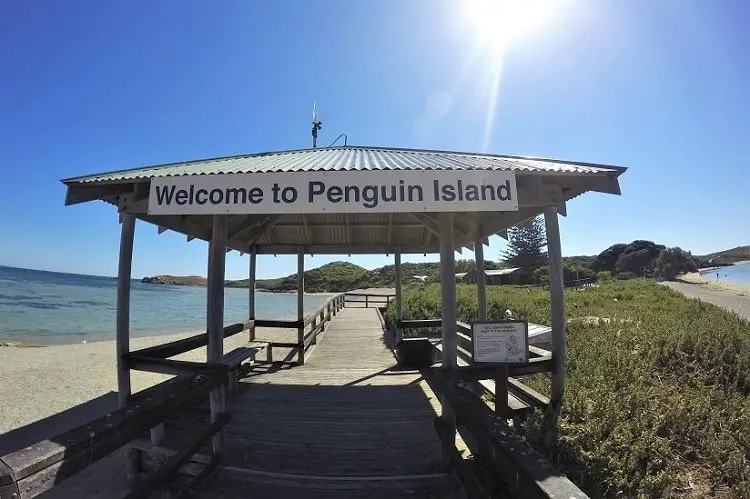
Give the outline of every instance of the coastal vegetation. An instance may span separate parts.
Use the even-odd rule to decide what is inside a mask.
[[[559,443],[548,457],[594,497],[750,497],[750,350],[750,324],[734,314],[701,301],[687,299],[650,279],[631,279],[604,283],[584,291],[566,290],[567,342],[567,374]],[[538,288],[501,286],[488,288],[488,318],[500,319],[507,308],[530,322],[549,324],[550,307],[549,292]],[[404,319],[425,319],[441,317],[440,288],[435,283],[422,290],[411,288],[404,292],[403,313]],[[457,287],[458,320],[469,322],[477,316],[476,287],[460,283]],[[534,415],[521,428],[529,441],[541,447],[541,415]],[[535,389],[547,391],[549,379],[542,375],[527,380]],[[392,322],[394,310],[387,311],[388,319]]]
[[[582,279],[612,279],[625,280],[636,277],[651,277],[664,280],[674,280],[679,274],[695,271],[709,261],[720,262],[750,260],[750,246],[744,246],[704,256],[695,256],[679,248],[669,248],[651,241],[637,240],[627,244],[614,244],[597,255],[563,257],[563,274],[566,282]],[[530,284],[543,285],[548,283],[547,255],[544,251],[545,240],[543,224],[539,218],[528,225],[510,229],[508,249],[501,255],[501,261],[485,261],[485,270],[515,267],[522,267],[523,271],[513,273],[517,284]],[[337,292],[374,287],[392,287],[395,283],[395,266],[391,265],[369,270],[349,262],[337,261],[305,272],[305,289],[309,292]],[[422,282],[432,283],[440,281],[440,264],[436,262],[404,263],[402,269],[405,283],[414,282],[417,278]],[[291,292],[297,289],[297,273],[273,279],[260,279],[256,281],[256,289],[274,292]],[[207,282],[205,278],[198,276],[157,275],[143,278],[143,283],[197,286],[205,286]],[[475,273],[474,260],[457,260],[455,273]],[[248,279],[224,281],[226,287],[244,288],[248,287]]]

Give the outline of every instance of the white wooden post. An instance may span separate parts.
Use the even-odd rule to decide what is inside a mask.
[[[305,361],[304,342],[304,305],[304,255],[303,250],[301,247],[298,251],[298,283],[297,306],[297,319],[300,323],[298,326],[298,342],[299,348],[298,361],[299,365],[304,365]]]
[[[457,341],[456,318],[456,295],[453,217],[452,213],[441,213],[439,221],[440,263],[442,272],[441,277],[442,338],[442,369],[455,372],[457,368]],[[441,400],[441,419],[447,424],[447,428],[455,435],[456,427],[456,417],[451,407],[445,400]],[[450,463],[450,456],[443,452],[442,459],[444,464]]]
[[[121,236],[119,252],[116,313],[116,356],[118,395],[118,407],[123,408],[127,406],[128,399],[131,394],[131,386],[130,371],[125,364],[123,356],[129,352],[129,331],[132,258],[136,219],[133,214],[125,212],[121,214]],[[130,446],[125,453],[125,468],[126,482],[131,486],[135,485],[139,478],[141,451]]]
[[[402,340],[402,331],[399,325],[403,318],[402,315],[402,277],[401,254],[400,248],[397,248],[394,254],[395,264],[395,305],[396,327],[396,345]]]
[[[557,207],[546,207],[544,214],[548,249],[549,269],[549,279],[551,299],[552,356],[551,388],[550,393],[552,417],[548,424],[546,440],[548,445],[552,444],[556,438],[557,415],[561,405],[564,392],[565,364],[565,357],[566,353],[565,342],[564,286],[563,279],[562,255],[558,220]]]
[[[209,244],[207,301],[207,331],[208,335],[207,356],[207,362],[222,362],[223,356],[224,291],[226,243],[227,235],[227,215],[213,215],[212,235]],[[212,422],[216,420],[220,414],[226,410],[225,403],[225,383],[210,392],[210,416]],[[214,455],[221,455],[224,451],[226,439],[226,431],[223,429],[212,438],[212,446]]]
[[[248,291],[248,320],[253,321],[255,320],[255,297],[256,275],[256,267],[257,251],[256,247],[253,247],[250,252],[249,257]],[[249,340],[251,341],[255,340],[255,327],[253,323],[250,328],[249,333]]]
[[[442,352],[443,368],[456,369],[457,365],[456,294],[453,219],[452,213],[441,213],[440,218],[440,259],[442,273],[441,277],[442,331]]]
[[[478,320],[486,320],[487,301],[486,296],[486,277],[483,250],[483,243],[481,237],[474,241],[476,271],[477,287],[478,309]]]
[[[132,258],[136,217],[130,213],[123,213],[119,254],[116,314],[116,344],[117,366],[118,398],[118,405],[121,409],[126,406],[128,398],[131,393],[131,386],[130,371],[127,367],[123,358],[129,351],[129,335],[130,301]]]

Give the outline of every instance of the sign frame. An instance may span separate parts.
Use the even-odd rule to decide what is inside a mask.
[[[475,364],[486,365],[496,365],[500,366],[515,365],[521,365],[528,364],[530,355],[529,356],[528,320],[504,319],[506,320],[484,321],[474,321],[471,323],[472,333],[472,360]],[[512,362],[497,360],[478,360],[477,349],[478,344],[477,339],[477,327],[486,326],[499,325],[500,324],[517,324],[523,326],[523,340],[520,351],[524,356],[525,360]]]
[[[257,214],[262,215],[348,213],[480,212],[519,211],[518,189],[515,172],[510,170],[467,170],[368,170],[237,173],[202,175],[184,175],[156,177],[151,180],[148,203],[148,214],[155,215]]]

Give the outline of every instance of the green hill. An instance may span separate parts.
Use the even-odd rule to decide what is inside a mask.
[[[701,266],[730,265],[739,261],[750,260],[750,246],[740,246],[727,250],[696,257],[696,261]]]
[[[363,287],[362,283],[367,281],[370,271],[359,266],[348,262],[333,262],[314,269],[304,272],[305,292],[339,292]],[[276,292],[285,292],[297,290],[298,277],[296,273],[285,277],[263,280],[257,280],[256,285],[257,289]]]

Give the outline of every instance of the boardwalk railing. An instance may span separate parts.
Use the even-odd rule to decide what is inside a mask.
[[[463,381],[476,383],[479,390],[494,397],[496,411],[510,417],[522,416],[536,408],[545,409],[549,404],[549,398],[537,392],[518,379],[519,377],[539,373],[550,372],[552,368],[552,357],[550,351],[531,345],[529,347],[529,361],[525,364],[508,366],[507,371],[502,371],[496,366],[475,365],[472,358],[473,344],[473,332],[469,324],[458,321],[456,325],[457,333],[457,358],[458,364],[457,377]],[[434,330],[442,325],[442,319],[428,319],[426,320],[403,320],[398,323],[399,329],[426,329],[430,331],[423,337],[440,337]],[[433,348],[442,353],[442,344],[433,342]],[[536,328],[549,329],[545,326],[531,325],[529,329]]]
[[[439,368],[425,370],[425,377],[431,388],[442,401],[449,406],[459,432],[471,452],[471,458],[467,459],[456,449],[456,433],[451,424],[440,418],[436,418],[435,427],[442,443],[449,467],[460,478],[468,499],[488,499],[504,497],[560,499],[580,499],[588,497],[510,427],[503,416],[493,413],[487,405],[472,392],[461,387],[459,380]]]
[[[291,349],[291,353],[281,362],[290,361],[296,355],[298,364],[304,364],[306,357],[318,342],[319,336],[324,333],[327,325],[345,305],[344,294],[339,294],[332,297],[317,310],[309,314],[302,320],[273,320],[257,319],[253,322],[255,327],[297,329],[297,342],[286,342],[272,341],[264,342],[266,346],[267,362],[274,362],[274,348],[280,348]],[[255,340],[255,329],[251,333],[251,339]]]
[[[183,411],[185,407],[206,400],[210,392],[223,384],[226,377],[226,366],[216,366],[205,369],[202,373],[179,377],[162,383],[131,396],[129,405],[93,421],[88,422],[56,437],[38,442],[26,448],[0,457],[0,499],[32,498],[53,487],[65,479],[88,467],[105,456],[148,434],[150,429]],[[177,474],[181,466],[191,459],[205,443],[226,426],[230,418],[229,413],[223,412],[212,422],[208,423],[184,445],[182,449],[138,483],[124,497],[128,499],[147,497],[153,491],[168,484]],[[183,484],[177,491],[199,488],[220,464],[220,455],[212,455],[208,463],[191,482]],[[130,475],[137,475],[138,470],[128,470]]]
[[[345,295],[345,303],[357,304],[361,307],[364,302],[364,307],[369,308],[371,304],[375,307],[386,307],[390,305],[390,301],[396,296],[393,294],[374,294],[351,292],[347,292]]]

